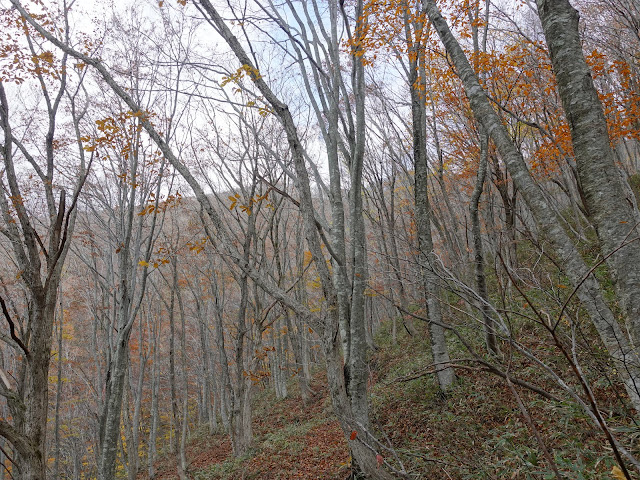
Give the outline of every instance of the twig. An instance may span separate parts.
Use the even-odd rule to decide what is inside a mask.
[[[553,458],[540,434],[520,396],[514,386],[512,382],[507,375],[505,378],[508,385],[515,398],[519,408],[524,418],[530,429],[534,434],[539,445],[549,465],[558,479],[562,479],[563,477],[558,470],[557,466]]]
[[[610,252],[606,255],[591,268],[582,278],[576,285],[573,290],[564,303],[553,328],[555,330],[560,322],[563,315],[571,299],[576,295],[578,290],[582,285],[591,275],[597,267],[598,267],[604,262],[611,256],[618,251],[631,243],[640,239],[640,237],[636,237],[628,241],[626,241],[629,235],[637,228],[638,224],[636,224],[633,229],[631,229],[621,244],[616,248]]]
[[[18,471],[20,471],[19,467],[13,459],[5,450],[2,446],[0,446],[0,450],[11,463],[17,467]],[[4,463],[5,462],[1,462],[1,464],[6,471],[13,480],[15,478],[12,474],[10,470]]]
[[[551,401],[561,402],[561,399],[537,386],[516,378],[485,361],[480,359],[462,359],[458,361],[476,362],[484,366],[482,367],[472,367],[449,362],[445,362],[449,367],[472,371],[482,371],[492,373],[498,376],[514,383],[522,387],[530,390]],[[390,383],[410,381],[428,375],[432,374],[437,372],[437,368],[434,368],[434,363],[424,369],[395,379]]]

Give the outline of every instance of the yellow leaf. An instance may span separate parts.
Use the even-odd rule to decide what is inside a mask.
[[[41,54],[37,57],[50,64],[52,64],[54,60],[54,58],[53,53],[50,51],[46,51]]]
[[[138,265],[144,267],[148,267],[149,265],[150,264],[146,261],[142,260],[138,262]]]
[[[614,465],[611,471],[612,476],[617,480],[626,480],[626,478],[624,474],[621,469],[617,466]]]

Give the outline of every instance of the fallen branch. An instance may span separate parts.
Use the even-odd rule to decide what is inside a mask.
[[[539,387],[523,380],[518,379],[512,376],[483,360],[479,359],[461,359],[460,361],[475,362],[484,366],[480,367],[474,367],[448,362],[446,366],[462,370],[487,372],[492,373],[517,385],[532,391],[545,398],[552,401],[561,402],[561,399]],[[405,382],[417,379],[429,375],[434,374],[442,367],[437,364],[432,364],[424,368],[413,373],[396,378],[388,383]]]

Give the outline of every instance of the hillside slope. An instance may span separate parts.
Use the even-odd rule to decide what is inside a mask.
[[[474,367],[456,369],[459,379],[453,391],[445,399],[439,394],[432,376],[428,375],[430,358],[426,336],[421,338],[401,336],[395,346],[384,327],[377,337],[378,349],[370,357],[370,387],[372,420],[380,441],[394,449],[381,449],[384,458],[399,469],[404,469],[409,478],[430,479],[524,479],[555,478],[512,392],[503,379]],[[310,406],[303,406],[292,381],[290,398],[277,401],[269,388],[256,394],[254,410],[255,449],[249,457],[237,459],[232,458],[230,442],[226,435],[193,435],[188,452],[191,477],[196,480],[221,479],[346,479],[350,477],[348,445],[332,413],[322,372],[317,372],[312,386],[316,394]],[[543,401],[531,392],[519,389],[519,394],[562,475],[578,479],[616,479],[613,456],[602,434],[574,404]],[[617,400],[608,385],[596,385],[595,392],[602,406],[612,405],[607,417],[613,429],[629,420],[615,406]],[[158,465],[159,479],[177,479],[173,460],[166,458]],[[637,450],[640,430],[632,432],[621,428],[616,431],[630,448]]]

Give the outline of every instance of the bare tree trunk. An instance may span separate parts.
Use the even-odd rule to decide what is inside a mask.
[[[422,37],[424,25],[419,21],[415,21],[412,28],[409,19],[409,11],[405,8],[405,28],[407,45],[411,45],[409,56],[409,85],[411,97],[412,123],[415,187],[415,214],[418,233],[419,255],[418,255],[430,322],[429,327],[433,360],[437,366],[437,379],[442,392],[446,392],[452,386],[455,379],[455,373],[452,367],[448,366],[450,359],[447,346],[439,295],[438,278],[435,270],[437,262],[434,251],[431,230],[431,209],[428,191],[428,182],[429,172],[427,158],[426,133],[426,110],[424,93],[422,87],[425,81],[424,58],[417,50],[424,40]]]
[[[63,352],[62,348],[63,344],[64,309],[63,306],[62,299],[60,299],[59,304],[58,327],[58,335],[57,342],[58,346],[57,359],[56,403],[55,404],[54,431],[54,457],[53,478],[60,478],[60,409],[62,397],[62,390],[63,384],[62,380]]]
[[[157,324],[153,327],[149,326],[152,337],[152,346],[153,350],[152,355],[151,390],[150,426],[149,435],[148,460],[148,474],[150,480],[154,480],[156,475],[155,466],[157,447],[157,439],[159,415],[159,407],[158,403],[159,391],[159,373],[158,364],[159,360],[158,353],[158,337],[160,329],[160,320],[151,324]]]
[[[616,319],[603,297],[599,284],[586,265],[575,246],[562,228],[554,210],[548,204],[541,189],[534,181],[521,154],[512,142],[479,83],[466,57],[442,16],[434,0],[422,0],[428,15],[452,60],[461,79],[475,116],[492,138],[514,181],[541,230],[551,242],[573,285],[578,287],[577,295],[588,312],[604,344],[612,358],[622,366],[618,371],[635,408],[640,411],[640,399],[636,387],[640,379],[637,356],[628,339],[618,324]]]
[[[479,202],[483,192],[488,167],[489,151],[489,137],[483,129],[482,125],[478,125],[480,150],[479,163],[476,180],[469,207],[472,226],[472,233],[474,249],[474,265],[477,290],[480,302],[479,308],[482,315],[485,334],[485,340],[487,351],[494,356],[499,354],[496,332],[496,326],[490,306],[484,271],[484,250],[479,217]],[[485,11],[483,37],[481,42],[479,33],[478,22],[480,18],[480,3],[476,4],[475,11],[469,9],[469,19],[472,26],[472,35],[475,59],[480,52],[486,52],[487,33],[489,24],[489,18],[490,0],[486,0],[484,5]],[[477,60],[473,68],[478,69]]]
[[[479,203],[485,181],[488,163],[488,137],[484,132],[480,132],[480,154],[479,165],[475,184],[470,203],[470,214],[472,225],[472,231],[474,250],[474,262],[476,281],[476,286],[480,300],[479,308],[481,313],[485,332],[485,341],[488,352],[494,355],[498,355],[498,348],[495,329],[496,327],[492,314],[486,284],[486,278],[484,272],[484,260],[483,245],[480,226],[479,215]]]
[[[232,388],[229,367],[229,362],[226,349],[224,334],[223,315],[221,302],[224,297],[224,293],[219,289],[223,287],[223,284],[218,285],[217,280],[213,274],[209,286],[214,304],[213,304],[215,323],[214,329],[215,333],[214,336],[219,358],[220,370],[221,370],[220,379],[218,383],[219,399],[219,403],[222,423],[226,431],[230,431],[231,426],[230,423],[231,393]],[[210,256],[210,269],[215,272],[215,265]]]
[[[252,435],[250,421],[247,423],[245,407],[246,394],[249,387],[248,382],[248,378],[243,374],[245,371],[245,360],[244,341],[249,331],[246,322],[248,299],[248,279],[246,274],[242,273],[239,280],[240,288],[240,305],[238,309],[236,324],[238,331],[235,348],[235,377],[232,385],[231,422],[231,436],[234,455],[241,456],[247,453],[251,446],[252,442]],[[245,249],[245,260],[248,261],[248,249]]]
[[[187,480],[188,463],[186,457],[186,443],[188,427],[188,383],[186,341],[186,316],[180,286],[177,280],[177,274],[174,285],[178,301],[181,324],[180,347],[180,357],[183,383],[182,388],[183,399],[182,400],[182,416],[180,424],[180,440],[179,451],[178,474],[180,480]],[[177,256],[175,262],[175,267],[177,271]],[[179,432],[176,429],[176,438]]]
[[[140,339],[139,352],[139,362],[138,377],[133,396],[133,413],[130,424],[131,432],[130,444],[127,445],[129,462],[129,480],[135,480],[137,476],[140,464],[139,454],[140,440],[140,421],[141,417],[144,382],[147,361],[148,357],[146,355],[142,344],[143,340],[143,324],[139,321],[139,335]],[[129,387],[133,390],[133,384]]]
[[[308,378],[305,372],[304,363],[305,361],[303,353],[304,332],[302,326],[295,328],[291,319],[291,315],[286,305],[284,315],[285,321],[288,331],[288,337],[291,343],[294,356],[294,360],[296,368],[298,371],[297,376],[301,395],[304,405],[308,404],[313,393],[310,387]]]
[[[547,42],[561,100],[570,127],[578,177],[588,215],[597,232],[603,255],[608,255],[607,262],[613,274],[618,294],[625,311],[627,329],[635,346],[640,345],[640,244],[637,240],[640,217],[635,199],[616,164],[616,154],[612,147],[602,105],[593,82],[590,69],[585,60],[579,30],[579,15],[568,0],[537,0],[538,10]]]
[[[175,359],[176,355],[175,338],[175,298],[177,286],[177,261],[174,256],[172,263],[172,281],[170,285],[171,291],[169,306],[168,317],[170,329],[169,336],[169,378],[171,406],[173,429],[173,434],[171,438],[170,446],[172,454],[177,455],[179,451],[179,442],[180,420],[176,379],[176,372]]]
[[[200,345],[202,353],[203,392],[202,394],[205,419],[209,426],[209,433],[213,434],[218,430],[217,415],[215,408],[214,395],[214,382],[212,368],[212,361],[207,331],[206,319],[204,314],[202,302],[198,297],[198,292],[194,289],[192,291],[196,307],[196,313],[200,337]]]

